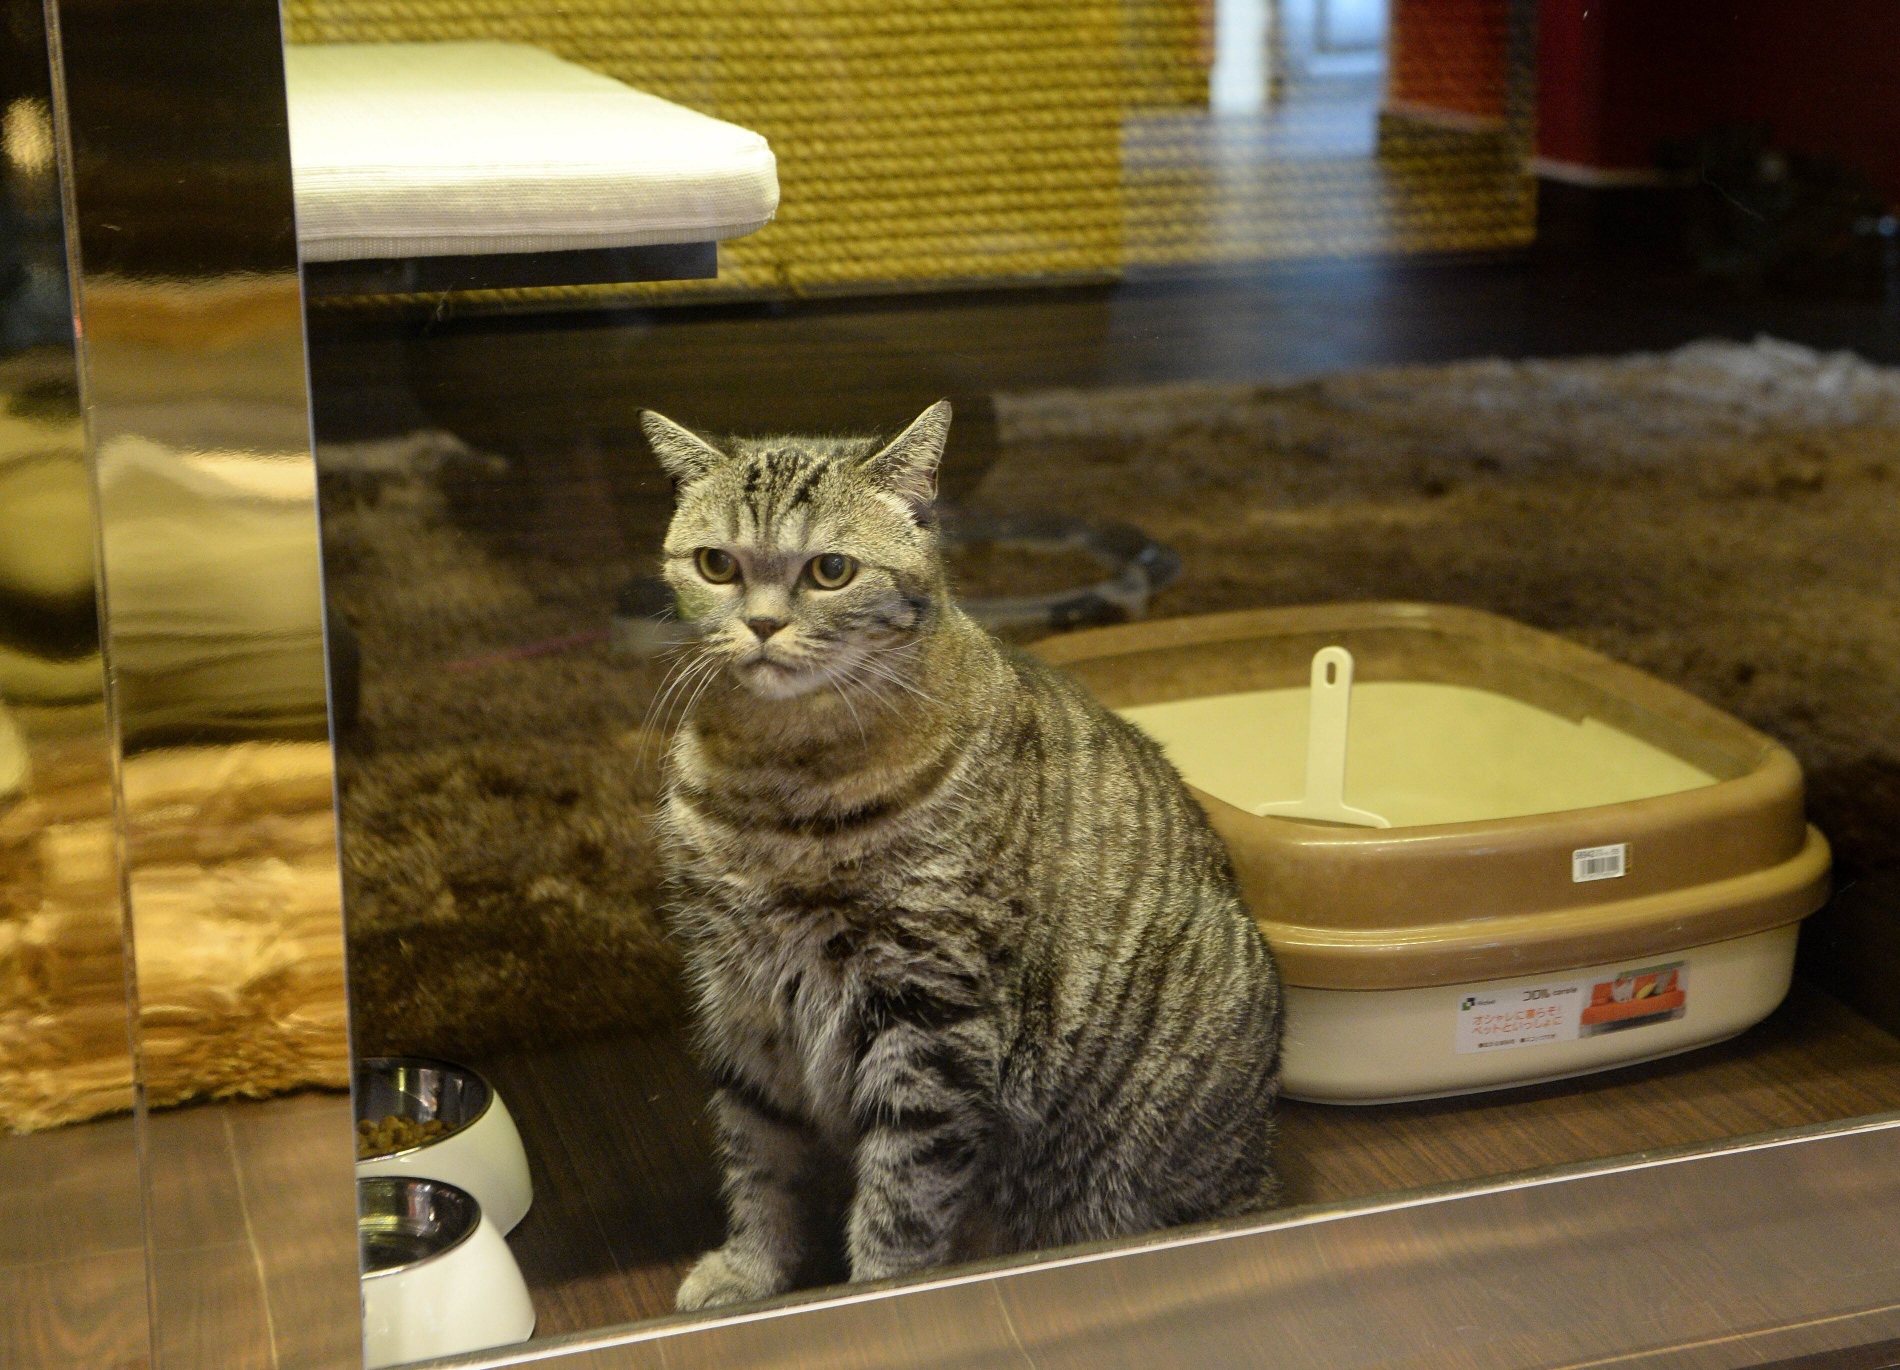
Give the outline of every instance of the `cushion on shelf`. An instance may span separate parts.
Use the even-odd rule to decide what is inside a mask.
[[[774,153],[761,135],[673,104],[527,45],[493,42],[290,45],[285,54],[299,239],[306,260],[323,261],[536,252],[722,240],[751,233],[771,220],[778,203]]]

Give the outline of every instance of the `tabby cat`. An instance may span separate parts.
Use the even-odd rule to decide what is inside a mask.
[[[1272,957],[1239,898],[1227,854],[1155,743],[1058,672],[1002,648],[951,600],[931,506],[951,408],[940,402],[891,442],[841,438],[736,439],[720,448],[651,411],[642,426],[679,494],[665,546],[665,574],[700,639],[673,689],[690,701],[668,756],[661,825],[670,892],[697,1008],[699,1045],[712,1074],[730,1235],[690,1271],[677,1296],[684,1310],[763,1297],[821,1279],[843,1253],[853,1281],[897,1276],[949,1261],[1131,1234],[1270,1205],[1281,995]]]

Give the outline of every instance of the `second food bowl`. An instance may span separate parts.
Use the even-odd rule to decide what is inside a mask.
[[[518,1343],[532,1335],[536,1317],[521,1271],[500,1234],[468,1192],[440,1181],[383,1175],[357,1181],[366,1363],[368,1370],[442,1356]]]

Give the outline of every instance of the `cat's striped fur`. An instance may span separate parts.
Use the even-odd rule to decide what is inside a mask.
[[[928,505],[950,415],[941,403],[885,448],[870,440],[784,439],[711,445],[655,414],[642,416],[650,441],[680,487],[665,572],[702,637],[679,689],[693,700],[669,754],[662,823],[671,893],[697,1003],[699,1043],[713,1076],[730,1236],[692,1270],[677,1296],[683,1309],[765,1296],[823,1277],[840,1235],[852,1280],[894,1276],[954,1259],[1118,1236],[1265,1206],[1275,1195],[1270,1159],[1280,1031],[1280,989],[1268,950],[1239,899],[1226,853],[1156,745],[1059,673],[1000,647],[950,601]],[[813,583],[810,559],[828,551],[855,558],[856,578],[831,591]],[[742,574],[710,584],[694,557],[704,547],[726,551]]]

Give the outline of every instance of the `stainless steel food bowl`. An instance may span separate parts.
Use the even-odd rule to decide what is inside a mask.
[[[389,1056],[361,1058],[355,1065],[355,1119],[375,1121],[394,1115],[420,1124],[440,1119],[449,1125],[449,1132],[417,1147],[381,1153],[361,1160],[379,1159],[437,1145],[475,1123],[488,1111],[496,1095],[484,1077],[468,1068],[440,1060],[417,1057]]]
[[[368,1278],[397,1273],[455,1250],[475,1233],[481,1221],[481,1210],[474,1198],[459,1188],[440,1181],[394,1176],[380,1176],[358,1179],[359,1239],[363,1277]]]
[[[513,1254],[475,1196],[446,1181],[407,1175],[359,1176],[358,1189],[365,1365],[372,1370],[523,1341],[531,1335],[536,1320],[532,1299]]]

